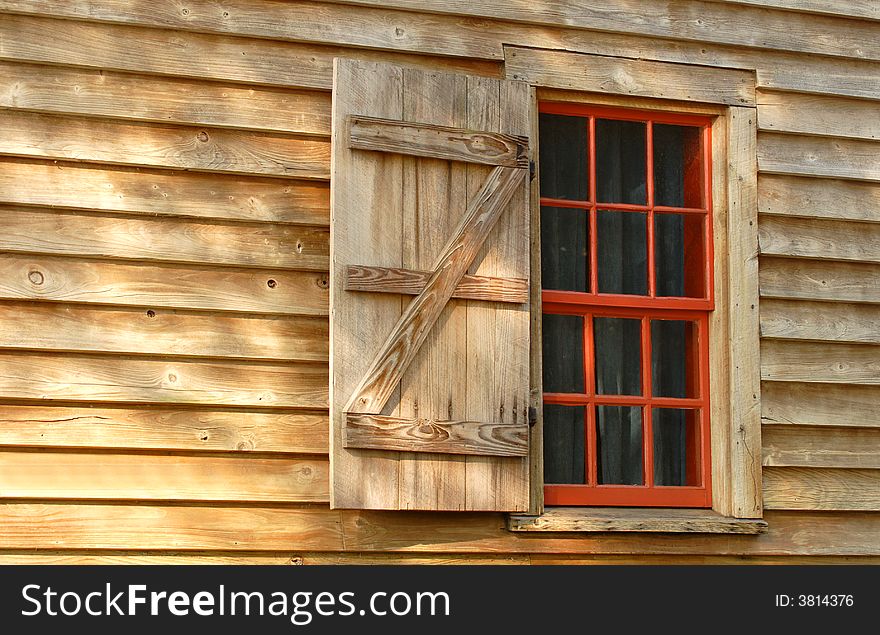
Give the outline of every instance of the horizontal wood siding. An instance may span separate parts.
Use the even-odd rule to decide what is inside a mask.
[[[0,1],[0,406],[0,563],[429,563],[519,564],[667,562],[861,562],[880,559],[880,412],[880,162],[880,40],[874,3],[818,0],[614,1],[564,0],[537,14],[528,0],[349,0],[337,2],[246,0],[190,1],[185,15],[175,0],[89,2],[85,0]],[[686,63],[731,79],[720,98],[701,93],[706,84],[668,85],[671,98],[732,102],[755,95],[758,128],[763,454],[767,533],[760,536],[516,535],[500,515],[332,511],[328,509],[328,314],[330,111],[333,58],[339,56],[498,77],[514,46],[524,75],[557,86],[529,65],[547,48],[628,60],[629,77],[606,77],[598,66],[571,88],[637,95],[652,79],[641,72]]]

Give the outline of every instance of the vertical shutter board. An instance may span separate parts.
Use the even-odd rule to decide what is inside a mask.
[[[405,157],[403,266],[431,271],[457,226],[468,203],[465,179],[466,168],[464,164],[435,159]],[[417,417],[427,415],[444,415],[448,419],[463,419],[466,377],[455,372],[456,362],[466,354],[466,312],[459,301],[450,300],[401,382],[400,412],[402,417]],[[400,460],[401,507],[417,509],[462,509],[464,504],[465,462],[461,456],[414,453],[403,453]],[[404,68],[404,120],[463,128],[466,124],[467,82],[466,76],[435,72],[421,72]]]
[[[333,409],[331,424],[331,503],[333,507],[395,509],[399,506],[398,475],[398,453],[385,451],[350,451],[342,447],[343,408],[367,367],[373,354],[396,323],[402,311],[402,299],[398,296],[381,297],[377,294],[348,294],[345,302],[334,302],[343,292],[345,265],[359,263],[396,267],[401,267],[402,205],[403,200],[402,157],[392,154],[350,152],[347,147],[348,130],[344,129],[345,115],[357,112],[398,119],[403,116],[403,79],[401,69],[387,65],[349,60],[336,60],[334,70],[331,199],[332,250],[331,259],[331,402]]]
[[[364,98],[363,90],[383,90],[361,80],[355,89],[340,84],[354,77],[337,72],[334,90],[333,254],[332,336],[348,337],[348,351],[356,351],[357,361],[338,359],[346,349],[331,345],[333,384],[332,504],[336,507],[388,509],[521,511],[528,507],[527,458],[490,457],[343,448],[343,409],[395,326],[372,306],[383,293],[343,292],[346,266],[397,266],[411,270],[430,271],[458,227],[471,198],[481,189],[493,167],[351,149],[341,124],[347,116],[359,115],[528,136],[528,86],[515,83],[399,68],[401,83],[400,113],[395,116],[371,107],[379,100]],[[526,425],[528,390],[528,305],[450,300],[401,378],[398,394],[392,397],[382,414],[412,419],[465,420],[471,411],[482,415],[474,421]],[[529,279],[527,193],[521,181],[511,203],[506,205],[470,271],[499,271],[507,278]],[[375,171],[350,176],[354,160],[340,156],[359,154],[374,161],[382,155],[398,157],[400,206],[377,210],[376,203],[388,201],[388,193],[359,196],[354,188],[382,188]],[[399,220],[387,224],[394,228],[396,243],[385,234],[368,245],[340,245],[340,241],[357,241],[357,232],[340,228],[350,223],[366,232],[365,224],[398,213]],[[358,319],[351,300],[359,295],[357,307],[375,326],[369,329],[346,323]],[[388,487],[350,484],[345,479],[388,479]],[[397,319],[413,300],[412,296],[388,296],[396,300]],[[469,324],[472,310],[482,305],[484,317],[476,330]],[[398,264],[389,264],[388,251],[396,249]],[[524,124],[505,124],[505,109],[511,112],[510,119]],[[369,64],[339,60],[337,66]],[[392,475],[386,461],[393,461],[397,471]],[[336,204],[351,197],[349,208]],[[381,258],[369,250],[386,249]],[[352,213],[366,217],[352,222]],[[361,336],[360,350],[353,342]],[[513,246],[518,234],[522,244]]]
[[[511,386],[528,386],[528,308],[503,306],[476,302],[467,302],[467,338],[471,345],[467,359],[468,392],[467,397],[467,415],[470,419],[508,423],[527,423],[527,392],[509,390]],[[528,509],[528,462],[522,459],[467,456],[467,510],[504,509]],[[485,78],[468,77],[468,128],[529,136],[528,85]],[[519,189],[468,272],[473,274],[508,277],[528,270],[528,180],[527,187]],[[468,190],[471,195],[478,190],[488,171],[484,166],[468,165]]]

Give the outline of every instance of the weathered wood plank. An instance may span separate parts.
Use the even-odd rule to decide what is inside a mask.
[[[836,384],[819,384],[776,382],[765,382],[762,387],[762,421],[766,424],[781,424],[880,427],[880,412],[876,406],[880,401],[880,388],[875,386]]]
[[[50,113],[77,114],[125,119],[326,136],[330,134],[330,95],[323,92],[296,91],[258,86],[247,87],[186,79],[174,79],[120,73],[111,71],[66,68],[0,61],[0,107]]]
[[[334,551],[343,549],[340,513],[326,509],[268,508],[178,505],[170,506],[139,504],[132,505],[59,503],[17,503],[0,505],[0,513],[5,529],[0,536],[0,549],[88,549],[100,544],[103,549],[203,549],[236,551],[251,549],[291,549]]]
[[[727,292],[730,305],[728,327],[730,369],[729,378],[730,423],[730,482],[733,516],[743,518],[760,518],[762,514],[761,489],[760,439],[761,363],[759,356],[759,302],[757,219],[756,115],[752,109],[732,107],[729,114],[727,144],[728,214],[727,248],[729,256],[726,266],[728,283]]]
[[[77,213],[63,213],[42,208],[7,207],[0,205],[0,224],[4,229],[0,236],[0,250],[23,253],[94,257],[133,260],[140,262],[174,262],[190,264],[211,264],[326,272],[329,268],[329,229],[288,225],[231,223],[185,220],[174,218],[122,218],[113,216]]]
[[[28,354],[1,352],[0,357],[0,399],[13,399],[51,401],[150,403],[159,404],[191,404],[215,406],[281,407],[322,409],[327,407],[328,370],[325,364],[286,363],[282,364],[213,363],[177,360],[146,360],[115,357],[79,356],[51,354]]]
[[[880,266],[872,264],[861,264],[799,259],[762,257],[759,270],[761,297],[865,303],[880,303],[880,286],[876,283],[880,276]]]
[[[785,556],[843,556],[880,555],[875,536],[880,529],[880,515],[862,512],[840,512],[830,524],[826,513],[772,511],[764,515],[769,529],[762,536],[637,534],[603,533],[580,535],[525,534],[506,530],[504,516],[493,513],[431,513],[343,512],[320,508],[176,505],[140,504],[11,503],[0,506],[0,550],[86,550],[100,544],[104,550],[222,550],[231,555],[249,551],[343,552],[393,552],[402,556],[437,553],[458,554],[529,554],[642,555]]]
[[[349,399],[344,411],[366,414],[379,414],[398,385],[401,377],[415,356],[463,276],[515,191],[522,183],[524,171],[517,168],[498,167],[494,169],[481,190],[471,201],[458,227],[450,238],[437,261],[432,275],[421,294],[408,305]]]
[[[760,302],[761,336],[767,338],[880,344],[880,307],[870,305],[782,300],[765,298]]]
[[[851,510],[880,511],[880,470],[815,468],[768,467],[764,469],[764,496],[765,506],[770,509],[815,510]]]
[[[74,552],[53,550],[39,551],[0,551],[0,564],[7,565],[76,565],[95,566],[120,565],[302,565],[301,557],[283,553],[264,553],[192,552],[171,551],[149,552],[141,550],[98,550]]]
[[[880,186],[873,183],[781,175],[761,174],[759,178],[759,212],[764,215],[779,215],[784,216],[880,222]]]
[[[177,29],[162,29],[106,23],[94,23],[46,18],[41,10],[31,15],[4,15],[0,25],[0,58],[13,60],[196,78],[264,85],[330,90],[332,86],[332,70],[334,57],[356,57],[369,60],[380,60],[434,69],[438,68],[494,76],[499,75],[499,63],[476,59],[444,57],[407,53],[400,47],[380,51],[329,44],[325,45],[188,32]]]
[[[635,532],[749,534],[759,534],[766,530],[768,524],[762,520],[727,517],[710,510],[684,509],[658,510],[654,509],[594,508],[553,507],[547,509],[541,516],[511,515],[508,520],[508,529],[515,532]]]
[[[857,223],[845,221],[774,216],[762,216],[758,223],[759,241],[762,255],[780,256],[832,260],[880,263],[880,223]]]
[[[393,293],[411,295],[417,295],[421,293],[431,276],[431,272],[398,268],[351,265],[346,268],[346,276],[344,287],[346,291],[360,291],[380,293]],[[453,292],[452,298],[514,303],[521,304],[528,301],[529,295],[528,282],[522,279],[469,275],[465,274]]]
[[[105,307],[79,304],[5,301],[0,304],[0,349],[113,353],[289,361],[328,361],[329,326],[326,318],[290,316],[248,316],[155,309]]]
[[[99,120],[9,110],[0,119],[0,153],[8,155],[154,167],[327,180],[329,176],[329,144],[325,139],[301,138],[217,128],[195,128],[151,123]]]
[[[234,410],[177,409],[166,407],[116,408],[32,405],[0,405],[0,446],[106,448],[191,451],[246,451],[284,453],[326,454],[328,450],[328,419],[326,413],[286,412],[257,412]]]
[[[528,137],[510,135],[423,123],[415,123],[371,117],[353,115],[348,118],[349,134],[349,147],[355,149],[396,153],[414,156],[498,166],[526,168],[528,164]]]
[[[725,104],[739,106],[753,106],[755,102],[755,75],[751,71],[699,67],[647,60],[635,60],[597,55],[586,55],[554,50],[505,47],[505,69],[507,77],[542,86],[574,90]]]
[[[843,2],[836,0],[711,0],[715,2],[722,2],[741,5],[751,5],[776,8],[792,11],[876,20],[880,20],[880,7],[872,0],[847,0]]]
[[[880,59],[880,47],[875,40],[873,25],[836,17],[807,15],[743,6],[736,7],[690,0],[626,0],[610,11],[606,4],[598,0],[561,0],[542,6],[538,13],[530,0],[490,0],[478,3],[458,0],[340,0],[346,5],[365,5],[370,7],[397,8],[436,14],[508,20],[515,22],[620,33],[632,33],[669,39],[730,44],[738,46],[777,49],[867,59]],[[184,29],[195,21],[204,30],[248,28],[246,24],[224,21],[207,11],[197,16],[183,16],[168,9],[169,21],[162,21],[166,25],[178,25]],[[401,17],[397,21],[376,9],[374,15],[400,25],[406,35],[423,22]],[[349,9],[352,22],[369,29],[365,13]],[[108,8],[100,13],[90,12],[89,17],[108,20],[107,13],[121,19],[121,11]],[[265,19],[257,26],[267,31],[265,35],[272,37],[279,27],[264,26]],[[158,9],[149,19],[156,21],[163,20],[164,14]],[[78,9],[71,7],[62,9],[66,15],[76,15]],[[447,54],[455,54],[453,46],[462,46],[444,43]],[[252,3],[249,7],[255,12],[266,13],[264,9]],[[418,42],[419,30],[408,41]],[[321,17],[330,21],[331,14],[322,12]],[[751,25],[749,29],[740,28],[743,23]],[[53,5],[62,4],[62,0],[54,0]],[[139,15],[128,19],[145,19]],[[198,1],[192,12],[197,13]],[[370,45],[375,46],[375,37]]]
[[[880,428],[850,428],[819,426],[764,425],[763,430],[763,466],[821,467],[826,468],[863,468],[880,469]]]
[[[38,451],[0,451],[0,498],[32,499],[37,498],[89,500],[195,501],[326,502],[329,498],[329,464],[326,458],[277,458],[224,456],[218,457],[145,454],[121,454],[48,451],[42,449]]]
[[[758,144],[758,167],[761,172],[872,181],[880,181],[880,145],[875,141],[790,135],[764,132],[759,135]]]
[[[428,452],[450,454],[468,454],[490,456],[528,456],[528,426],[470,421],[444,421],[421,419],[410,419],[377,415],[347,414],[344,435],[344,447],[416,452]]]
[[[175,171],[163,171],[117,166],[110,167],[68,162],[46,162],[5,157],[0,163],[0,201],[15,204],[120,212],[155,217],[175,216],[329,226],[329,188],[328,183]]]
[[[0,299],[81,302],[124,306],[159,307],[281,314],[327,316],[328,310],[327,276],[323,273],[252,269],[247,270],[185,266],[133,264],[49,256],[31,256],[24,254],[0,254]]]
[[[810,135],[831,136],[873,140],[880,140],[880,104],[874,101],[762,90],[757,93],[757,109],[759,129],[763,130]]]
[[[783,381],[817,383],[841,383],[875,385],[880,385],[880,351],[871,345],[804,342],[773,340],[764,340],[761,344],[761,378],[768,381]]]

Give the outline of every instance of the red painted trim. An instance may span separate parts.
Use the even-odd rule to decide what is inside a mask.
[[[711,117],[542,101],[539,107],[540,112],[584,117],[588,128],[588,201],[541,198],[541,206],[583,209],[589,216],[589,254],[590,270],[588,292],[542,290],[543,313],[577,315],[584,317],[583,336],[584,392],[580,394],[544,393],[544,403],[585,407],[585,484],[545,485],[545,505],[711,507],[711,483],[708,327],[709,311],[714,309],[712,227]],[[614,204],[596,204],[596,117],[646,122],[646,205]],[[599,209],[626,212],[641,212],[647,215],[647,255],[648,295],[598,294],[598,260],[597,213]],[[633,406],[641,408],[643,427],[643,486],[598,485],[595,407],[599,405]],[[642,395],[596,395],[595,384],[593,320],[594,316],[635,318],[641,320],[640,338]],[[695,190],[700,191],[702,208],[656,206],[653,167],[653,127],[655,123],[696,126],[701,128],[702,157],[687,162],[685,178],[686,199],[693,199]],[[686,225],[687,260],[692,264],[691,252],[702,256],[703,267],[686,271],[686,291],[702,297],[656,297],[655,243],[654,213],[673,213],[704,216],[701,229],[697,231],[691,220]],[[652,395],[650,322],[657,319],[687,320],[693,323],[694,333],[686,345],[688,398],[656,397]],[[687,410],[686,419],[690,424],[686,439],[686,487],[654,486],[653,469],[653,408],[681,408]]]

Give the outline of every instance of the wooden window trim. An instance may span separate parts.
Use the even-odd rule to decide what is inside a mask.
[[[758,325],[757,226],[757,126],[753,85],[740,94],[749,97],[734,105],[706,97],[706,91],[693,98],[685,91],[664,95],[648,86],[636,98],[626,82],[605,82],[581,71],[599,56],[550,51],[532,57],[540,64],[554,64],[553,74],[541,69],[525,74],[521,63],[507,75],[532,82],[532,130],[538,131],[538,101],[570,101],[584,104],[709,115],[714,117],[712,128],[714,268],[713,280],[716,308],[710,315],[710,376],[712,481],[712,510],[697,510],[725,518],[762,519],[759,335]],[[601,527],[602,508],[544,508],[543,484],[540,239],[538,187],[533,187],[531,202],[531,355],[530,359],[531,405],[537,414],[530,436],[530,479],[531,501],[528,515],[511,515],[508,526],[511,530],[526,531],[539,524],[544,532],[556,524],[556,531],[620,531],[610,529],[571,529],[571,523],[549,522],[560,515],[559,509],[575,509],[584,520],[583,526]],[[669,531],[669,509],[645,508],[638,531]],[[684,526],[698,527],[682,531],[722,532],[717,523],[710,522],[691,525],[683,521]],[[539,138],[533,133],[532,158],[537,164]],[[663,72],[664,62],[650,62],[650,72]],[[725,82],[726,69],[718,69],[718,84]],[[683,64],[669,64],[669,71],[679,73]],[[631,71],[632,60],[627,60],[621,72]],[[615,508],[621,518],[629,511]],[[506,46],[506,55],[519,51]],[[608,58],[601,59],[602,67],[608,67]]]

